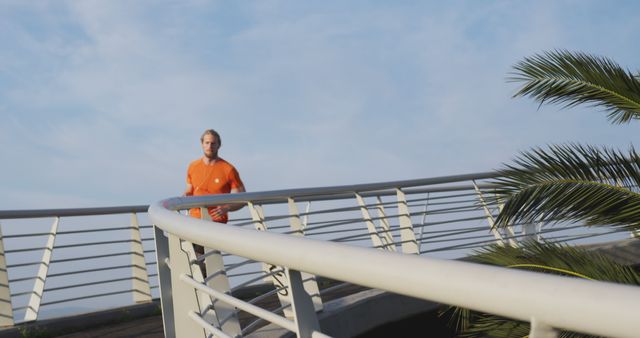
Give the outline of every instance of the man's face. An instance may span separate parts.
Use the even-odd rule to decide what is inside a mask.
[[[219,150],[220,145],[217,139],[214,135],[206,134],[208,135],[205,135],[202,141],[202,146],[204,154],[207,158],[213,159],[217,158],[218,148]]]

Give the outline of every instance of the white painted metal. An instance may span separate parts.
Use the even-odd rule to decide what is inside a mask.
[[[4,239],[2,235],[2,228],[0,224],[0,326],[10,326],[14,325],[13,313],[10,288],[8,274],[7,265],[5,256],[4,245]]]
[[[316,276],[303,272],[302,277],[304,289],[309,296],[310,294],[315,311],[323,311],[323,305],[318,285],[316,280]],[[290,217],[289,217],[291,229],[294,231],[293,235],[296,236],[304,237],[304,230],[297,207],[293,199],[289,198],[287,202],[289,210]],[[295,293],[291,296],[295,298]],[[293,299],[294,303],[295,299]]]
[[[225,271],[224,260],[221,252],[216,250],[205,247],[205,252],[204,263],[208,276],[202,276],[209,286],[225,293],[230,293],[231,289],[229,281]],[[218,324],[226,332],[235,336],[241,334],[241,329],[236,309],[228,304],[217,302],[210,299],[206,302],[211,304],[213,312],[205,314],[214,322]],[[213,222],[207,208],[200,207],[201,219]],[[197,281],[200,275],[196,272],[194,276]]]
[[[203,327],[204,327],[204,329],[212,334],[216,337],[223,338],[232,338],[236,336],[232,336],[226,334],[226,333],[210,324],[205,320],[198,314],[193,311],[189,311],[188,316],[199,325]]]
[[[530,319],[530,329],[529,338],[558,338],[558,331],[552,327],[541,322],[535,317]]]
[[[513,226],[514,225],[507,225],[507,226],[503,228],[507,235],[509,244],[514,247],[518,245],[518,241],[517,241],[515,232]],[[498,213],[501,213],[503,209],[504,205],[503,203],[498,203],[497,207]],[[477,184],[476,187],[477,189]],[[478,190],[479,192],[479,187]]]
[[[230,292],[230,286],[225,273],[223,257],[219,251],[204,247],[205,257],[199,257],[192,244],[183,243],[184,250],[191,257],[191,269],[193,278],[200,282],[206,282],[209,286],[217,287],[224,292]],[[200,312],[205,320],[213,323],[218,327],[230,333],[239,334],[241,331],[235,309],[224,304],[217,303],[209,297],[201,293],[197,293],[200,306]],[[208,207],[200,207],[200,219],[210,222],[214,221],[209,213]],[[206,272],[209,276],[204,276],[201,266],[206,267]],[[222,324],[223,318],[227,320]]]
[[[384,239],[380,235],[377,230],[371,218],[370,214],[364,201],[360,194],[356,193],[355,195],[358,203],[360,207],[362,215],[372,242],[374,248],[377,248],[383,250],[388,250],[392,245],[395,249],[393,242],[389,243]]]
[[[174,313],[172,295],[171,272],[170,267],[167,263],[169,259],[169,246],[168,239],[165,235],[163,230],[155,226],[154,227],[154,238],[156,245],[156,258],[158,269],[158,278],[160,282],[160,297],[161,303],[164,334],[165,338],[176,338],[175,328],[173,319],[174,317]]]
[[[168,235],[169,241],[169,257],[171,264],[171,277],[173,312],[174,310],[173,324],[176,337],[205,337],[205,333],[202,327],[193,324],[192,320],[186,314],[192,311],[201,309],[200,301],[203,297],[198,297],[197,292],[191,287],[180,281],[180,274],[192,275],[192,270],[199,271],[199,268],[193,270],[191,261],[192,257],[189,252],[184,250],[186,246],[182,244],[182,240],[178,237],[169,232]]]
[[[296,333],[299,338],[311,338],[312,333],[315,331],[320,331],[319,321],[315,312],[314,305],[309,294],[305,291],[303,283],[302,275],[299,271],[287,269],[286,273],[290,287],[292,298],[292,311],[294,315],[296,327]]]
[[[398,216],[400,228],[400,235],[402,243],[401,246],[403,253],[408,254],[419,254],[419,249],[407,202],[405,194],[400,188],[396,189],[398,205]]]
[[[540,231],[541,227],[541,224],[532,223],[522,224],[522,228],[523,240],[529,240],[539,242],[541,241]]]
[[[152,300],[148,274],[140,230],[137,214],[135,212],[131,214],[131,247],[132,277],[133,301],[136,303],[150,302]]]
[[[191,276],[200,283],[205,283],[203,272],[200,267],[200,263],[192,243],[187,241],[181,241],[181,250],[185,253],[189,260],[189,271]],[[195,293],[198,301],[199,307],[198,309],[204,318],[218,327],[220,327],[220,318],[214,308],[212,299],[206,295],[198,292]]]
[[[256,231],[216,224],[211,225],[198,220],[183,217],[169,210],[180,208],[179,200],[168,200],[151,206],[149,212],[154,223],[166,230],[188,240],[200,240],[208,246],[237,255],[299,271],[303,271],[335,279],[410,296],[463,307],[525,321],[535,318],[548,326],[598,335],[618,337],[636,337],[640,329],[636,316],[640,311],[640,288],[616,284],[576,279],[455,261],[440,260],[412,255],[404,255],[365,248],[266,232]],[[398,276],[402,276],[402,282],[398,284]],[[498,280],[501,287],[495,287]]]
[[[209,249],[205,249],[206,253],[205,262],[208,276],[207,277],[207,285],[210,287],[225,293],[231,293],[231,288],[224,266],[223,257],[220,251]],[[233,336],[241,334],[241,328],[235,307],[231,306],[226,303],[213,300],[213,308],[217,317],[221,320],[225,320],[221,325],[222,329]]]
[[[391,244],[387,246],[387,250],[392,251],[398,251],[394,243],[393,235],[391,229],[388,217],[386,215],[382,200],[379,194],[376,198],[377,202],[376,209],[378,214],[379,220],[379,227],[381,230],[381,236],[386,239],[386,242]]]
[[[426,222],[427,214],[429,203],[429,193],[427,193],[427,199],[424,206],[422,220],[420,230],[420,235],[418,244],[419,246],[419,252],[422,253],[422,245],[424,238],[424,231],[426,227]]]
[[[303,229],[307,227],[309,218],[309,214],[311,206],[311,203],[307,201],[305,209],[305,214],[303,218],[302,225]]]
[[[496,244],[504,246],[507,241],[503,237],[496,226],[492,212],[490,211],[481,191],[475,181],[472,181],[473,185],[477,195],[477,197],[481,204],[485,213],[485,215],[489,224],[490,230],[496,239],[497,240]],[[511,241],[514,239],[512,239],[508,241],[511,245],[515,245]]]
[[[52,254],[58,229],[60,218],[56,217],[52,225],[42,257],[37,275],[27,308],[24,319],[26,321],[33,321],[37,319],[38,314],[44,292],[44,289]]]
[[[287,318],[292,318],[293,314],[291,310],[291,303],[289,286],[287,283],[287,279],[285,273],[285,268],[263,261],[262,269],[266,276],[265,281],[273,283],[275,288],[280,289],[277,293],[281,305],[284,309],[284,313]],[[248,207],[255,225],[255,228],[260,231],[267,231],[267,226],[261,206],[249,202]]]
[[[296,326],[293,321],[278,315],[254,305],[243,301],[226,294],[218,291],[202,284],[185,274],[181,274],[179,277],[184,284],[188,285],[217,299],[227,303],[256,316],[264,319],[285,329],[295,332]]]

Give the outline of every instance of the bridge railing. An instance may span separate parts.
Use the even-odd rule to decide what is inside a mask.
[[[149,302],[159,294],[158,289],[153,231],[153,225],[148,223],[147,205],[74,209],[51,209],[0,211],[0,325],[5,327],[20,323],[140,303]]]
[[[361,185],[194,197],[176,197],[152,205],[148,212],[156,228],[157,259],[166,336],[171,337],[214,336],[231,337],[248,335],[266,323],[272,323],[303,337],[322,336],[316,313],[323,310],[323,291],[342,287],[346,284],[320,285],[320,279],[344,282],[477,310],[532,322],[532,334],[553,336],[554,327],[607,336],[632,337],[640,328],[631,314],[640,310],[640,291],[636,288],[598,282],[577,280],[441,259],[463,257],[473,249],[491,243],[514,246],[525,240],[540,240],[581,243],[623,238],[629,235],[609,228],[586,228],[573,224],[516,224],[500,231],[491,226],[500,206],[489,202],[492,185],[487,180],[495,177],[495,173],[477,174]],[[245,217],[234,218],[226,225],[188,217],[181,212],[190,208],[202,208],[231,203],[243,203]],[[270,290],[252,299],[235,297],[239,289],[265,282],[274,284]],[[201,257],[196,254],[192,244],[203,245],[207,250]],[[275,305],[257,307],[268,297],[276,299]]]

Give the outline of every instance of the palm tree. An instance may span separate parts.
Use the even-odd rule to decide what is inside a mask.
[[[546,150],[538,148],[521,154],[515,161],[515,165],[509,165],[501,172],[503,177],[496,182],[499,186],[496,192],[498,198],[504,202],[504,206],[496,220],[497,227],[520,222],[559,220],[582,221],[589,225],[608,224],[634,230],[640,229],[640,195],[637,188],[640,184],[640,158],[632,146],[626,153],[608,148],[570,144],[550,147]],[[610,59],[565,51],[553,51],[527,58],[515,65],[512,80],[523,84],[514,97],[529,96],[541,103],[560,103],[567,107],[583,104],[604,108],[611,122],[618,124],[640,119],[640,77],[622,68]]]
[[[636,232],[640,231],[640,157],[633,147],[625,152],[605,147],[575,144],[551,145],[547,149],[536,148],[520,154],[513,163],[500,170],[502,177],[496,180],[497,185],[495,201],[504,204],[495,222],[496,227],[504,227],[516,223],[549,222],[582,222],[587,225],[612,226]],[[566,108],[584,104],[604,109],[613,124],[627,123],[640,118],[640,74],[634,74],[607,58],[565,51],[552,51],[527,58],[515,65],[511,80],[523,84],[514,97],[529,96],[540,103],[560,103]],[[470,259],[482,263],[613,282],[640,285],[640,275],[633,269],[619,265],[595,253],[558,244],[526,242],[516,248],[511,247],[489,246]],[[452,323],[467,337],[525,337],[529,331],[529,324],[458,308],[451,308]],[[590,337],[570,332],[562,332],[560,337]]]

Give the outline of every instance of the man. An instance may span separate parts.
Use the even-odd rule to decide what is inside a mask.
[[[187,185],[183,195],[188,196],[199,196],[213,194],[235,193],[244,192],[245,188],[235,167],[218,156],[218,151],[221,145],[221,139],[219,134],[213,129],[207,129],[201,137],[201,145],[205,156],[190,163],[187,174]],[[207,208],[212,220],[216,222],[227,223],[228,219],[228,212],[237,210],[243,207],[243,204],[226,204]],[[189,212],[192,217],[201,218],[201,213],[199,208],[192,208]],[[204,247],[200,245],[194,244],[194,249],[198,257],[204,254]],[[206,276],[206,269],[203,261],[199,261],[199,265],[204,276]]]
[[[201,137],[201,145],[205,156],[190,163],[187,174],[187,185],[184,194],[186,196],[199,196],[212,194],[235,193],[244,192],[245,188],[235,167],[218,156],[218,151],[221,145],[221,137],[213,128],[205,131]],[[237,210],[243,207],[243,204],[228,204],[224,205],[209,207],[208,211],[213,221],[223,223],[228,222],[228,212]],[[194,208],[190,210],[191,217],[201,218],[200,208]]]

